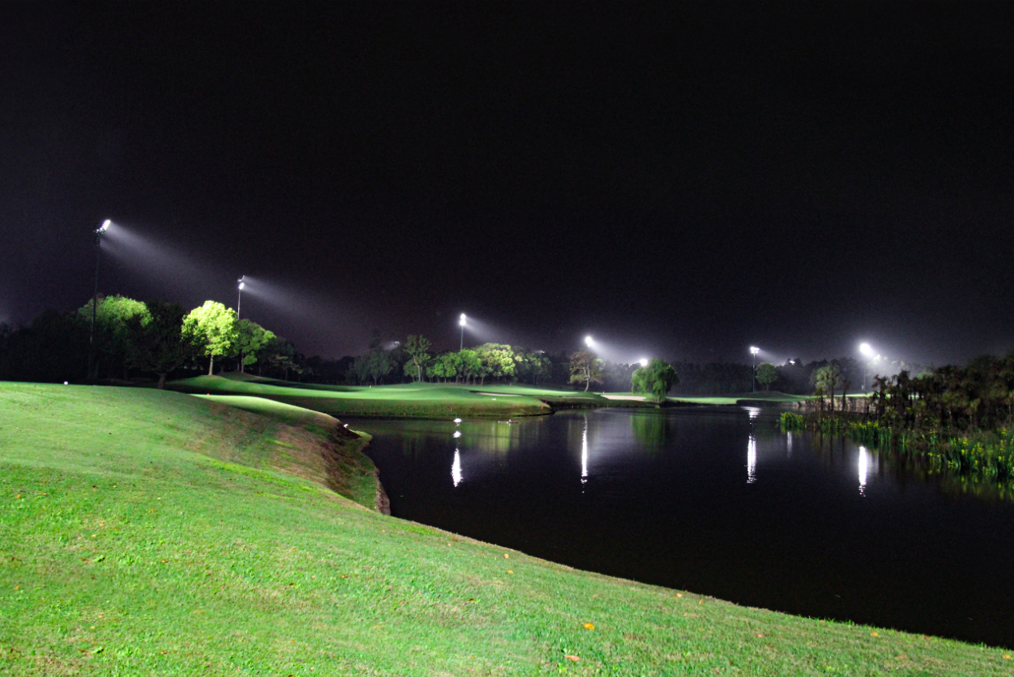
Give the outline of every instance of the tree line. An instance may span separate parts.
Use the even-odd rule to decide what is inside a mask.
[[[251,365],[268,366],[283,372],[297,368],[294,348],[290,343],[254,322],[238,318],[235,311],[218,302],[208,301],[188,312],[178,303],[154,300],[145,302],[116,295],[97,298],[71,314],[47,310],[28,325],[18,328],[0,324],[0,379],[44,382],[121,381],[138,374],[154,377],[160,389],[168,377],[184,369],[195,369],[206,359],[209,374],[214,372],[215,363],[242,371]]]

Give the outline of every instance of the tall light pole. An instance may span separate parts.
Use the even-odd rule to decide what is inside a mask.
[[[752,356],[752,392],[756,391],[755,387],[756,383],[756,356],[760,350],[758,347],[752,346],[750,348],[750,352]]]
[[[245,286],[245,274],[237,280],[238,284],[238,288],[237,313],[237,321],[240,317],[242,292]]]
[[[864,365],[864,369],[863,392],[865,393],[867,389],[867,367],[871,358],[874,356],[874,351],[870,345],[864,342],[865,343],[860,344],[859,349],[864,358],[863,365]]]
[[[87,376],[88,380],[93,378],[94,353],[94,338],[97,309],[97,300],[100,262],[101,258],[101,239],[104,234],[112,224],[111,220],[106,219],[99,228],[94,231],[94,242],[96,246],[96,261],[92,310],[90,327]]]
[[[459,322],[461,339],[460,340],[459,353],[463,348],[463,332],[466,325],[466,315],[467,314],[463,313],[460,315]]]

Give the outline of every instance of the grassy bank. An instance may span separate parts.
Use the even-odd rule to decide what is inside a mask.
[[[259,397],[314,410],[338,417],[497,418],[502,419],[549,414],[559,409],[618,406],[597,394],[547,389],[520,385],[468,385],[421,383],[372,387],[364,386],[331,386],[291,383],[234,374],[223,376],[203,376],[172,382],[168,387],[181,392]]]
[[[321,422],[310,414],[303,427],[185,395],[140,390],[0,384],[0,674],[191,675],[220,674],[334,675],[739,674],[747,675],[1010,674],[1009,652],[867,627],[803,619],[570,569],[371,511],[326,489],[324,471],[313,451],[329,440],[313,430]]]
[[[668,398],[679,403],[711,405],[739,405],[743,406],[771,404],[775,405],[794,404],[812,399],[808,396],[795,395],[778,392],[762,392],[757,392],[737,394],[732,394],[725,396],[705,396],[701,397],[685,396],[676,396]]]

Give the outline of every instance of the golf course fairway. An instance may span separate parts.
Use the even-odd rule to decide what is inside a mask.
[[[245,410],[211,399],[157,390],[0,383],[0,674],[7,675],[741,675],[1010,675],[1014,668],[1009,651],[864,626],[795,617],[576,570],[376,512],[374,466],[360,451],[366,438],[353,438],[338,421],[292,408],[237,401]]]

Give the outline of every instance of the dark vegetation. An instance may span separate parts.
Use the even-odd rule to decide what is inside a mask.
[[[852,399],[829,397],[827,384],[842,376],[825,371],[815,399],[806,415],[783,413],[782,426],[791,429],[809,429],[827,433],[846,433],[865,443],[896,452],[923,464],[931,471],[951,470],[960,474],[1010,484],[1014,481],[1014,356],[1013,352],[1004,357],[982,356],[974,359],[965,366],[945,366],[913,378],[906,370],[892,377],[876,375],[873,379],[874,389],[869,398]]]
[[[364,354],[333,359],[301,354],[292,343],[218,303],[210,301],[188,312],[176,303],[155,300],[144,303],[121,296],[99,297],[96,307],[93,339],[91,301],[72,314],[48,310],[26,326],[0,325],[0,380],[46,382],[157,383],[160,388],[167,379],[189,378],[202,372],[237,371],[298,383],[329,385],[388,385],[417,381],[474,385],[519,383],[535,386],[575,387],[580,390],[629,391],[637,364],[605,362],[588,351],[552,354],[499,343],[487,343],[457,351],[434,352],[425,336],[412,335],[404,342],[384,342],[377,332]]]

